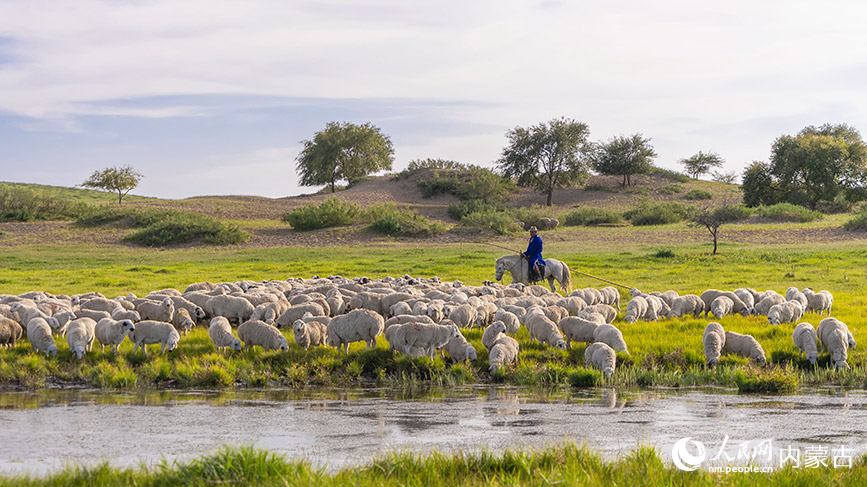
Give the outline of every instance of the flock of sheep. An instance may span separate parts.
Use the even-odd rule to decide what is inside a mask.
[[[56,356],[55,335],[64,336],[72,353],[81,360],[96,341],[115,350],[127,338],[147,356],[145,345],[160,343],[162,353],[174,350],[187,332],[199,323],[207,323],[209,336],[218,350],[258,346],[266,350],[289,350],[289,342],[283,331],[290,329],[299,347],[331,346],[348,353],[349,343],[361,341],[374,348],[378,336],[384,334],[391,350],[413,356],[448,354],[454,363],[477,359],[477,352],[460,330],[474,327],[483,328],[482,345],[488,350],[489,372],[516,362],[521,347],[513,336],[523,324],[532,340],[565,350],[574,342],[586,342],[585,365],[600,369],[607,378],[616,370],[616,352],[629,353],[623,335],[614,323],[621,309],[621,295],[615,287],[579,289],[564,297],[541,286],[503,285],[487,281],[481,286],[410,277],[375,279],[314,276],[310,279],[291,278],[283,281],[221,283],[199,282],[183,290],[162,289],[142,298],[131,295],[109,299],[95,292],[72,296],[57,296],[42,292],[0,296],[0,345],[13,345],[25,335],[36,351]],[[767,316],[771,325],[798,321],[805,312],[830,313],[833,298],[828,291],[790,288],[784,296],[772,291],[758,292],[751,289],[713,290],[681,296],[673,291],[646,293],[632,288],[624,320],[630,323],[710,313],[719,319],[730,313]],[[819,323],[818,331],[806,322],[795,327],[793,343],[814,365],[818,356],[817,343],[828,350],[834,367],[847,367],[847,350],[856,344],[845,323],[830,317]],[[742,355],[762,363],[766,360],[760,344],[751,336],[726,331],[716,321],[705,328],[703,342],[707,365],[715,366],[722,353]]]

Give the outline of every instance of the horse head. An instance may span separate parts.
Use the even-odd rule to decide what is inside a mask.
[[[496,263],[495,268],[495,278],[498,282],[502,279],[505,272],[506,271],[505,264],[503,261],[503,258],[499,258],[494,262]]]

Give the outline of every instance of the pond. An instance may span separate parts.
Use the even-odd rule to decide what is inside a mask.
[[[445,389],[407,390],[391,389],[218,391],[157,391],[111,392],[91,390],[47,390],[0,393],[0,473],[27,472],[39,474],[54,470],[66,462],[90,464],[105,460],[121,467],[201,456],[227,444],[256,446],[295,458],[303,458],[332,470],[362,463],[391,451],[418,452],[517,448],[555,445],[565,440],[584,443],[608,457],[628,452],[643,444],[656,447],[664,459],[670,459],[673,444],[686,436],[705,444],[709,458],[735,458],[741,445],[748,441],[751,450],[762,440],[772,440],[774,451],[772,461],[757,456],[756,462],[775,463],[778,449],[788,446],[804,451],[819,448],[831,457],[842,445],[851,456],[867,451],[867,392],[823,389],[800,395],[779,396],[739,395],[727,389],[668,390],[664,389],[566,389],[544,390],[497,386],[470,386]]]

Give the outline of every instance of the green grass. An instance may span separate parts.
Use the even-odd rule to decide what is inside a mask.
[[[822,219],[824,215],[820,212],[809,209],[805,207],[796,205],[789,203],[779,203],[771,206],[763,206],[756,209],[755,212],[759,216],[779,221],[796,222],[809,222]]]
[[[606,224],[615,224],[620,223],[623,221],[621,214],[615,211],[601,208],[588,207],[584,207],[566,213],[561,216],[563,226],[584,226]]]
[[[641,447],[612,459],[606,459],[586,446],[565,442],[559,445],[533,449],[484,450],[476,453],[391,453],[359,466],[346,468],[332,473],[303,460],[288,459],[280,455],[248,446],[228,447],[188,462],[164,461],[154,466],[141,466],[135,469],[112,467],[105,462],[92,466],[68,466],[43,478],[18,475],[0,476],[0,486],[45,486],[68,485],[107,486],[180,486],[235,485],[277,486],[294,485],[339,486],[527,486],[574,485],[578,486],[647,485],[719,486],[862,485],[867,481],[867,468],[863,457],[853,459],[851,468],[794,468],[790,465],[770,472],[745,474],[711,473],[701,469],[693,472],[682,472],[672,465],[668,455],[649,447]]]
[[[79,188],[20,183],[0,182],[0,190],[7,189],[21,189],[34,192],[41,196],[65,199],[77,202],[89,204],[95,204],[110,203],[117,204],[117,193],[97,190]],[[154,198],[130,194],[123,197],[123,201],[126,202],[154,200]]]

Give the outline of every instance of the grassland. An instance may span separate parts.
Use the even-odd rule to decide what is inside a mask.
[[[439,453],[423,456],[407,453],[389,455],[362,466],[348,468],[332,473],[303,461],[293,460],[268,452],[247,447],[225,449],[189,462],[164,462],[152,467],[114,468],[105,463],[91,467],[69,466],[44,478],[14,476],[0,477],[0,486],[41,486],[70,485],[107,486],[171,486],[238,485],[277,486],[294,485],[339,486],[446,486],[463,485],[507,486],[564,485],[587,486],[614,485],[752,486],[828,485],[833,486],[867,484],[867,468],[863,458],[853,460],[853,468],[796,468],[788,466],[769,473],[729,474],[702,471],[683,472],[664,462],[660,453],[650,448],[641,448],[613,460],[607,460],[585,447],[567,443],[562,445],[535,450],[445,454]]]

